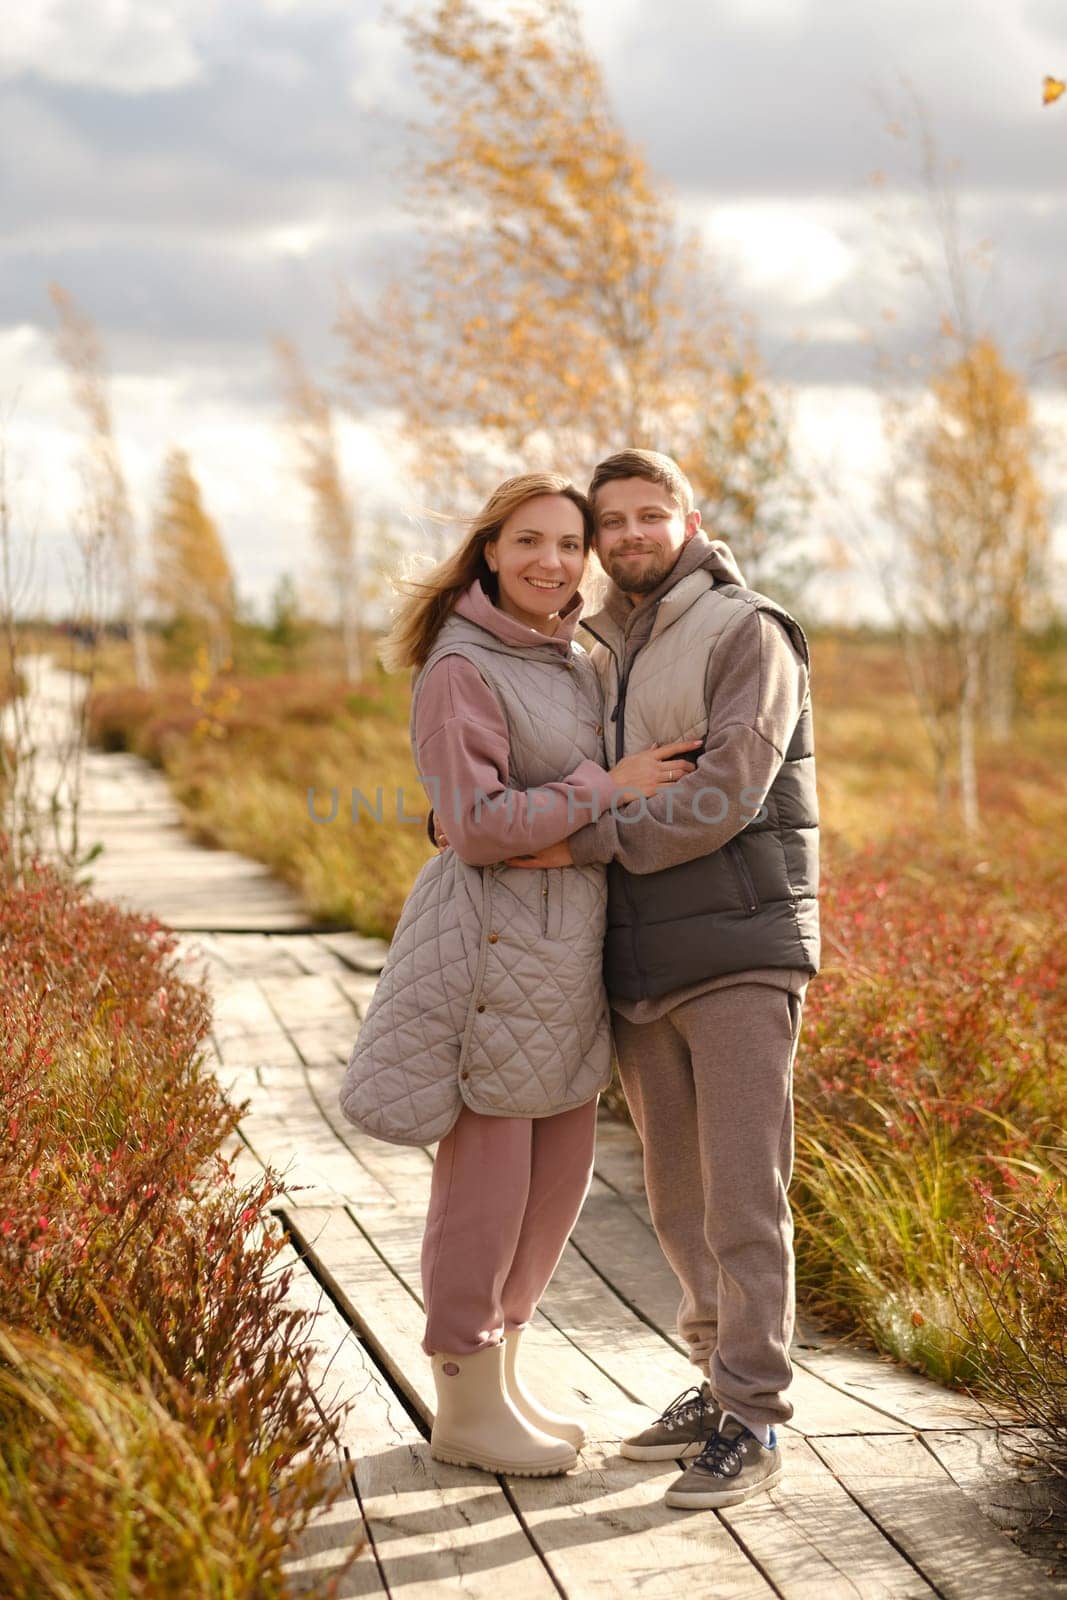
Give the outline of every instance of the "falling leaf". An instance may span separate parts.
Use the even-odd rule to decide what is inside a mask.
[[[1067,83],[1054,77],[1046,75],[1043,80],[1043,104],[1048,105],[1053,103],[1061,97],[1067,90]]]
[[[911,1319],[912,1325],[916,1327],[920,1327],[924,1325],[925,1321],[925,1316],[917,1310],[912,1312]]]

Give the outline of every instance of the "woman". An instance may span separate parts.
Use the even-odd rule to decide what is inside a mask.
[[[579,1423],[544,1410],[523,1388],[516,1373],[517,1349],[576,1219],[591,1177],[597,1100],[612,1071],[609,1020],[601,973],[606,895],[603,867],[568,868],[544,873],[503,864],[569,836],[622,791],[648,796],[693,767],[677,756],[691,745],[658,746],[603,769],[599,690],[591,665],[572,637],[583,605],[578,590],[592,541],[592,515],[587,499],[559,474],[535,474],[509,479],[490,497],[458,551],[410,589],[382,654],[387,665],[415,668],[411,727],[417,766],[450,844],[421,870],[404,908],[382,976],[351,1056],[340,1099],[346,1116],[363,1129],[395,1142],[437,1145],[422,1255],[426,1331],[423,1348],[431,1356],[438,1402],[430,1449],[438,1460],[534,1477],[568,1470],[584,1437]]]

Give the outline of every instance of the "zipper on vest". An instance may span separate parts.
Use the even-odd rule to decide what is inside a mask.
[[[615,727],[615,764],[623,758],[625,752],[623,747],[624,735],[624,718],[626,691],[629,674],[623,676],[619,656],[612,645],[593,629],[587,627],[587,631],[611,654],[615,666],[618,689],[617,701],[609,720]]]
[[[615,759],[616,763],[622,760],[625,754],[624,744],[625,734],[625,710],[630,672],[626,671],[625,675],[620,675],[617,702],[610,719],[615,725]]]
[[[724,848],[733,868],[735,876],[746,911],[750,914],[755,914],[759,909],[759,901],[751,874],[740,845],[732,838]]]
[[[540,901],[541,905],[541,930],[542,938],[547,938],[548,932],[548,917],[549,883],[548,872],[545,868],[540,871],[541,885]]]

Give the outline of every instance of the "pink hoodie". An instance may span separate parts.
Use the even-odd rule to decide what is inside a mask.
[[[436,663],[427,675],[419,698],[415,726],[416,757],[421,776],[439,780],[440,821],[459,859],[472,866],[490,865],[514,856],[532,854],[569,836],[609,806],[616,787],[606,769],[591,760],[583,761],[573,772],[539,789],[537,809],[530,808],[525,791],[514,789],[511,807],[486,804],[509,787],[509,742],[506,722],[495,696],[475,666],[463,657],[449,656]],[[475,623],[504,643],[525,647],[533,645],[568,655],[583,603],[577,594],[561,614],[557,633],[549,638],[497,609],[476,580],[458,601],[455,613]]]

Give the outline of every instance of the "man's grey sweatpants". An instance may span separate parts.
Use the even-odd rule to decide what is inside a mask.
[[[793,1375],[788,1353],[794,1322],[793,1224],[787,1194],[793,1163],[792,1069],[798,1040],[802,1001],[796,994],[764,984],[743,983],[708,992],[675,1007],[656,1022],[632,1023],[616,1012],[613,1021],[622,1085],[643,1145],[646,1189],[658,1240],[683,1290],[677,1329],[688,1344],[692,1361],[708,1376],[718,1401],[747,1422],[775,1425],[794,1414],[786,1393]]]

